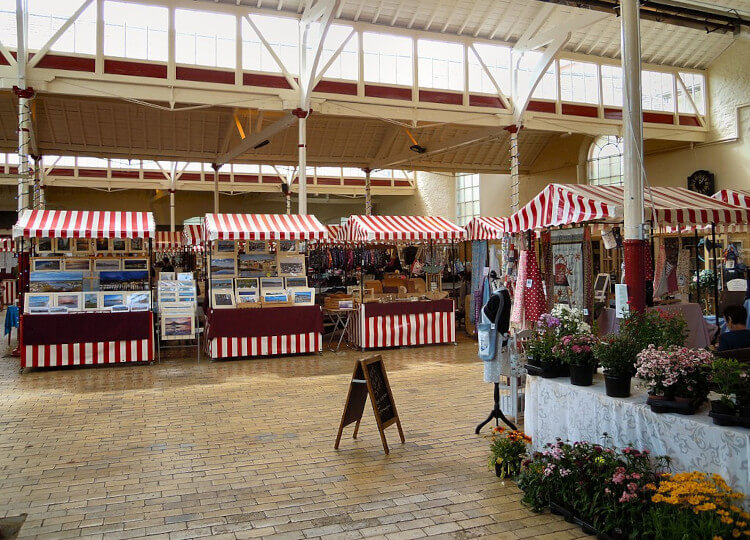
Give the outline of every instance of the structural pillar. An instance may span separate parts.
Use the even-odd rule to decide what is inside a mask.
[[[621,0],[621,40],[623,80],[623,141],[624,181],[624,241],[625,281],[627,285],[630,308],[635,311],[642,311],[645,307],[645,261],[644,252],[646,248],[644,225],[643,145],[643,127],[641,97],[641,56],[640,39],[639,0]]]
[[[510,132],[511,181],[511,212],[516,212],[519,208],[520,191],[519,168],[520,163],[519,160],[518,133],[520,127],[515,125],[504,128]]]
[[[214,171],[213,197],[214,203],[214,213],[219,214],[219,171],[220,165],[215,163],[211,165]]]
[[[365,212],[366,215],[372,215],[372,209],[371,186],[370,176],[371,174],[371,168],[364,168],[363,170],[365,173],[365,201],[366,205]]]
[[[300,107],[291,112],[298,117],[298,179],[299,183],[298,194],[298,214],[307,214],[307,192],[306,161],[306,120],[309,115],[310,111]]]
[[[172,162],[170,174],[170,186],[169,190],[170,206],[170,232],[175,233],[175,203],[176,169],[176,162]]]

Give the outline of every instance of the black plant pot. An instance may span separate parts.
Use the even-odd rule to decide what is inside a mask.
[[[560,366],[555,362],[550,362],[543,360],[541,362],[542,372],[541,376],[544,378],[556,378],[560,376]]]
[[[711,412],[727,415],[734,415],[737,411],[735,407],[729,406],[724,403],[720,400],[711,400]]]
[[[625,398],[630,396],[631,382],[631,376],[622,376],[604,375],[605,381],[606,395],[610,397]]]
[[[579,386],[590,386],[593,382],[593,375],[589,365],[570,365],[570,380],[571,384]]]
[[[527,358],[527,363],[530,365],[537,367],[541,367],[541,363],[536,357],[535,359],[533,355],[528,355]]]
[[[566,377],[570,375],[570,368],[569,364],[564,363],[560,365],[559,372],[559,376],[564,377]]]
[[[750,405],[744,405],[739,408],[739,416],[746,419],[750,419]]]

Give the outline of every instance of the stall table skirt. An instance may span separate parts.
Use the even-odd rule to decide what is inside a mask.
[[[15,304],[18,298],[17,283],[16,279],[7,279],[2,281],[1,288],[2,286],[2,299],[1,301],[4,306]]]
[[[54,331],[56,325],[48,322],[50,318],[67,317],[77,320],[86,321],[82,316],[90,317],[98,315],[89,313],[58,315],[44,315],[45,321],[41,326],[47,329],[50,338],[45,340],[45,333],[38,328],[34,328],[35,336],[27,342],[24,338],[30,334],[29,330],[34,323],[33,318],[39,315],[23,315],[19,334],[20,338],[21,368],[37,368],[136,363],[147,363],[155,360],[152,312],[138,312],[136,313],[100,314],[109,317],[126,317],[125,324],[127,336],[122,335],[118,328],[105,324],[100,331],[92,333],[91,342],[78,335],[75,341],[68,342]],[[104,339],[108,328],[112,329],[111,340]],[[84,321],[79,326],[84,333],[87,326]],[[135,339],[117,339],[126,337]]]
[[[453,343],[456,341],[455,326],[455,313],[452,299],[426,302],[396,302],[379,304],[373,303],[362,304],[352,315],[351,326],[351,344],[364,350],[368,349]]]
[[[323,351],[323,327],[322,312],[319,306],[294,306],[288,307],[253,309],[228,309],[212,310],[208,313],[206,327],[205,351],[211,360],[248,357],[292,355],[318,353]]]
[[[534,450],[541,450],[546,443],[554,442],[557,437],[571,442],[580,441],[601,442],[604,433],[608,434],[613,444],[620,448],[631,445],[640,450],[647,449],[654,455],[669,455],[672,459],[672,470],[676,472],[697,471],[720,474],[734,490],[750,493],[750,430],[739,427],[723,427],[714,425],[707,413],[707,404],[695,415],[686,416],[668,413],[654,414],[646,404],[646,394],[642,391],[634,391],[632,397],[620,399],[606,396],[602,375],[596,375],[593,387],[572,386],[567,379],[545,379],[534,376],[527,377],[525,396],[525,431],[532,438]]]

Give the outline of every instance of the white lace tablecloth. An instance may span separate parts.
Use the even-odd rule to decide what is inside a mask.
[[[524,431],[532,437],[534,450],[539,450],[545,443],[554,441],[556,437],[572,442],[583,441],[601,442],[603,433],[608,433],[614,445],[621,448],[630,445],[639,449],[648,449],[653,454],[671,456],[673,472],[698,470],[722,475],[732,488],[750,496],[750,430],[740,427],[717,427],[708,415],[707,403],[696,415],[654,414],[646,404],[646,393],[636,388],[630,398],[611,398],[606,396],[602,374],[597,374],[591,387],[572,386],[567,378],[547,379],[529,375],[526,380]]]

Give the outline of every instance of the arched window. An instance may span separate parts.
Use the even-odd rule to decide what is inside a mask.
[[[616,136],[600,136],[593,142],[589,151],[588,166],[588,181],[590,185],[600,186],[619,185],[623,185],[623,154],[622,139]]]

